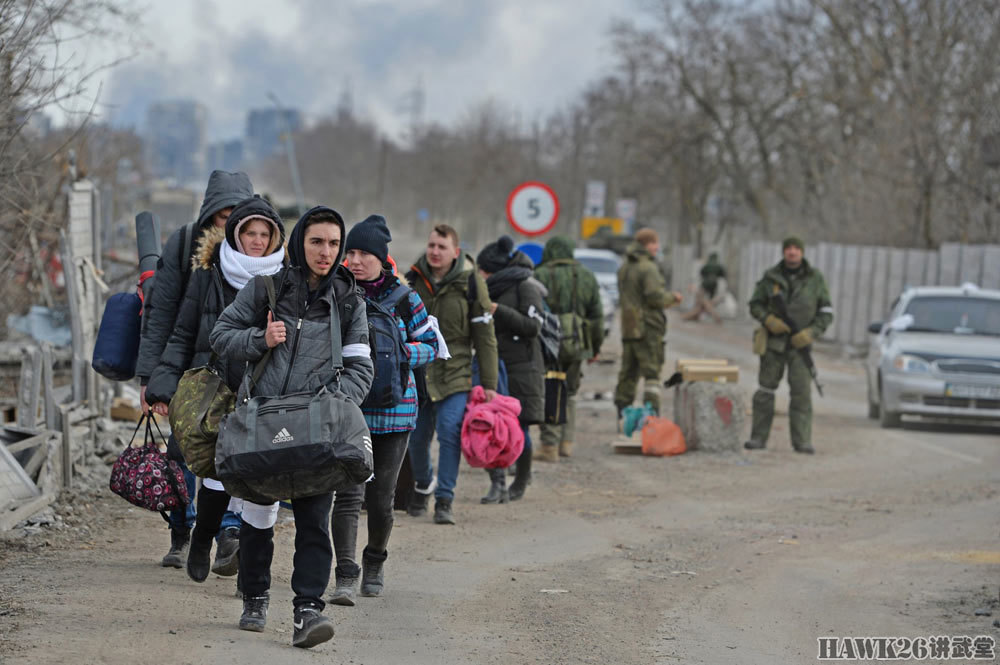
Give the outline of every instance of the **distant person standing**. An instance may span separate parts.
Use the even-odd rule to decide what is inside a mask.
[[[783,241],[783,261],[768,270],[757,284],[749,303],[751,315],[763,324],[766,334],[766,344],[756,349],[761,355],[758,388],[753,397],[752,437],[745,444],[745,449],[765,449],[774,416],[775,393],[787,366],[790,391],[789,420],[792,446],[797,453],[814,454],[811,438],[812,407],[811,400],[811,375],[799,350],[811,346],[833,322],[833,310],[824,276],[804,259],[804,242],[792,235]],[[791,326],[778,314],[778,299],[783,300]]]
[[[618,271],[618,284],[621,308],[622,359],[614,399],[620,420],[624,408],[631,405],[635,397],[640,376],[644,381],[642,401],[649,404],[658,414],[660,409],[660,374],[665,357],[666,309],[683,301],[681,293],[668,291],[664,278],[656,262],[660,250],[659,235],[652,229],[644,228],[635,233],[635,241],[628,249],[625,261]]]
[[[715,310],[716,299],[718,294],[719,281],[726,278],[726,271],[719,261],[717,252],[712,252],[700,272],[701,283],[696,298],[695,307],[681,319],[697,321],[702,313],[708,313],[716,323],[722,323],[722,318]]]
[[[547,462],[557,462],[560,456],[570,457],[575,439],[575,397],[580,385],[582,362],[592,363],[598,359],[604,334],[603,311],[598,284],[594,274],[573,257],[573,243],[568,237],[559,235],[548,240],[543,251],[542,261],[535,271],[535,278],[548,289],[547,303],[551,311],[559,316],[564,329],[558,368],[552,368],[566,373],[567,399],[566,423],[561,425],[541,425],[541,443],[533,458]]]

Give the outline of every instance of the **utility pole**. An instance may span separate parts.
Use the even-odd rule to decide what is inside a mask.
[[[300,215],[305,212],[305,200],[298,169],[292,132],[279,100],[273,92],[268,91],[267,96],[275,105],[278,111],[279,119],[282,125],[286,147],[286,153],[289,164],[289,168],[296,199],[296,205],[298,209],[297,214]]]

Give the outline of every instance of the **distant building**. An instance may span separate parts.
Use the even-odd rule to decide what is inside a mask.
[[[254,161],[269,157],[284,150],[284,136],[287,131],[294,133],[302,129],[302,116],[300,111],[296,109],[283,109],[271,108],[251,110],[247,117],[246,140],[246,152],[245,156],[248,161]]]
[[[155,177],[174,180],[178,184],[202,184],[206,174],[207,143],[206,139],[207,109],[193,100],[158,101],[148,108],[145,133],[148,168]]]
[[[217,169],[233,172],[241,169],[244,159],[244,142],[238,138],[233,140],[223,141],[211,144],[208,148],[207,167],[209,171]]]

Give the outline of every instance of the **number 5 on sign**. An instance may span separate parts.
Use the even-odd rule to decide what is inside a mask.
[[[514,228],[523,235],[534,236],[546,233],[554,226],[558,218],[559,208],[558,199],[552,189],[543,183],[539,182],[525,182],[514,189],[510,194],[507,201],[507,212],[508,220]]]

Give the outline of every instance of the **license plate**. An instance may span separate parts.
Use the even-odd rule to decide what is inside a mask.
[[[947,384],[945,390],[945,395],[950,397],[969,398],[992,399],[1000,399],[1000,386],[977,385]]]

